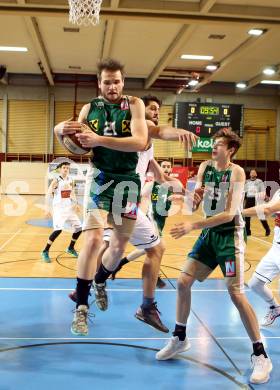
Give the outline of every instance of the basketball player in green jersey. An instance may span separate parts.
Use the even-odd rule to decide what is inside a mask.
[[[122,255],[129,238],[133,230],[137,215],[137,204],[140,198],[140,180],[135,171],[138,158],[137,152],[145,149],[147,144],[147,126],[145,120],[145,110],[143,102],[139,98],[122,95],[124,84],[123,67],[117,60],[107,59],[98,63],[98,85],[102,95],[83,107],[77,121],[65,121],[55,127],[55,132],[61,142],[62,135],[75,134],[83,146],[94,150],[91,158],[92,166],[87,175],[85,194],[85,214],[83,226],[84,236],[84,245],[78,258],[77,291],[77,302],[71,329],[73,334],[84,336],[88,334],[88,298],[90,289],[96,270],[98,253],[103,241],[103,231],[108,219],[114,228],[110,244],[103,256],[107,264],[115,263]]]
[[[190,311],[191,303],[191,288],[195,280],[203,281],[219,265],[224,275],[228,291],[233,302],[239,312],[240,316],[248,335],[253,343],[252,363],[253,371],[250,378],[250,383],[266,383],[269,379],[269,374],[272,369],[272,364],[264,349],[256,316],[244,293],[244,254],[245,250],[244,231],[244,222],[241,214],[244,195],[245,176],[244,169],[230,161],[241,145],[239,137],[229,129],[221,129],[214,136],[214,144],[212,154],[212,160],[204,162],[199,167],[196,192],[204,191],[203,200],[203,207],[206,218],[193,222],[180,223],[171,229],[171,234],[175,240],[196,229],[203,229],[192,250],[189,254],[177,284],[177,300],[176,323],[173,336],[165,347],[156,354],[157,360],[166,360],[190,348],[190,344],[186,336],[186,326]],[[194,207],[197,208],[199,202],[194,202]]]
[[[166,181],[163,185],[155,181],[149,181],[145,183],[141,194],[143,202],[151,203],[151,217],[155,224],[159,235],[162,236],[162,232],[165,225],[166,219],[168,215],[168,212],[171,206],[171,201],[167,199],[172,193],[169,188]],[[112,274],[112,279],[114,280],[117,273],[124,265],[128,263],[137,259],[145,254],[145,249],[141,250],[136,250],[130,253],[120,261],[120,263],[116,270]],[[165,175],[169,176],[172,170],[172,165],[170,161],[165,160],[160,163],[161,169]],[[158,288],[165,288],[165,282],[158,276],[157,285]]]

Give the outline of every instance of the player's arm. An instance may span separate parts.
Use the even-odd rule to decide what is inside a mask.
[[[280,200],[274,199],[273,198],[270,202],[253,207],[245,209],[241,212],[244,217],[252,217],[256,216],[261,217],[262,220],[264,215],[266,217],[278,212],[279,212],[280,208]]]
[[[170,176],[169,176],[163,172],[160,166],[155,159],[151,159],[149,165],[149,171],[153,173],[155,181],[160,184],[166,183],[168,186],[173,187],[173,192],[178,193],[184,193],[185,191],[181,182],[181,181],[174,177]]]
[[[53,179],[48,188],[45,199],[46,209],[46,214],[49,215],[51,214],[52,206],[53,195],[55,190],[57,187],[58,183],[57,179]]]
[[[87,116],[90,109],[90,103],[83,106],[79,114],[78,121],[72,121],[72,118],[68,120],[61,122],[55,126],[54,131],[55,134],[60,144],[63,146],[63,135],[76,133],[77,131],[80,132],[82,128],[82,123],[85,123],[86,121]]]
[[[150,181],[145,183],[141,192],[141,200],[140,207],[144,214],[147,214],[151,202],[151,198],[152,190],[154,182],[152,181]]]
[[[149,136],[152,138],[170,141],[178,141],[183,145],[185,149],[191,149],[192,147],[196,142],[198,138],[196,135],[191,132],[184,129],[179,128],[175,128],[167,125],[156,126],[152,121],[147,121],[149,133]]]
[[[89,129],[81,133],[77,133],[76,136],[80,141],[83,147],[91,147],[89,148],[100,146],[115,150],[127,152],[131,152],[144,151],[147,145],[148,139],[148,130],[145,119],[145,109],[144,104],[141,99],[134,97],[130,98],[131,123],[130,121],[131,131],[131,137],[116,137],[100,136],[96,134]]]
[[[243,169],[239,166],[235,166],[232,173],[227,201],[225,211],[214,216],[210,217],[206,219],[201,219],[197,221],[193,222],[187,222],[176,225],[171,229],[171,234],[175,239],[179,238],[193,230],[197,230],[214,227],[232,221],[236,215],[238,209],[242,203],[243,198],[244,194],[245,174]]]

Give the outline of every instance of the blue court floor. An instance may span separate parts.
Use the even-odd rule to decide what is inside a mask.
[[[73,304],[66,296],[75,284],[74,280],[68,279],[14,278],[1,279],[0,374],[0,390],[90,389],[155,390],[217,389],[226,390],[244,388],[280,389],[280,320],[268,329],[261,330],[274,365],[269,384],[255,386],[249,385],[251,345],[243,328],[237,312],[231,303],[222,281],[216,280],[209,280],[202,284],[196,283],[193,290],[192,312],[188,326],[188,335],[192,345],[191,349],[177,359],[161,362],[155,360],[155,354],[166,342],[174,327],[176,293],[174,289],[175,281],[170,281],[165,289],[157,291],[157,301],[163,320],[170,328],[169,335],[157,331],[134,318],[134,314],[141,301],[141,281],[123,279],[108,283],[110,305],[108,311],[100,312],[92,305],[93,316],[88,338],[74,337],[70,332]],[[265,308],[261,300],[252,293],[246,292],[259,317],[265,313]]]

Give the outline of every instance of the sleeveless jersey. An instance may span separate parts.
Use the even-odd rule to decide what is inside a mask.
[[[105,101],[101,96],[92,100],[89,112],[87,118],[88,125],[95,133],[101,136],[120,137],[122,138],[131,136],[131,127],[130,129],[131,114],[129,104],[129,98],[124,95],[119,103],[112,103]],[[92,149],[93,151],[92,162],[97,168],[105,172],[126,174],[135,173],[138,157],[137,152],[126,152],[118,151],[99,146]]]
[[[171,201],[168,200],[168,198],[172,193],[166,185],[160,185],[159,183],[155,182],[154,182],[151,194],[152,210],[152,211],[154,215],[158,215],[165,218],[168,216],[168,210],[170,209],[171,205]]]
[[[73,182],[71,178],[69,176],[64,179],[60,176],[57,179],[57,187],[54,191],[53,202],[53,206],[56,207],[62,208],[63,207],[67,207],[71,206],[72,202],[71,198],[71,194],[73,187]]]
[[[203,176],[203,186],[205,187],[203,201],[203,208],[206,218],[210,217],[225,211],[230,185],[230,180],[232,172],[231,167],[224,171],[217,171],[214,166],[212,162],[206,166]],[[242,200],[240,207],[237,211],[237,213],[230,222],[211,228],[212,231],[224,231],[233,230],[238,227],[244,227],[244,222],[241,214],[243,201]]]
[[[152,144],[150,147],[150,148],[142,152],[138,152],[138,157],[139,157],[136,169],[136,173],[138,173],[140,177],[141,184],[141,188],[142,190],[145,183],[147,170],[148,170],[149,163],[154,157],[154,149]]]

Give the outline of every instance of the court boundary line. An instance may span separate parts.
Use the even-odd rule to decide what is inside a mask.
[[[15,237],[22,231],[22,229],[18,229],[15,233],[14,231],[14,235],[13,233],[12,236],[0,246],[0,251],[8,245],[13,239]]]
[[[85,337],[81,339],[81,337],[0,337],[0,340],[3,341],[31,340],[78,340],[82,342],[84,340],[123,340],[134,341],[138,340],[139,341],[158,340],[162,341],[163,340],[169,340],[171,337],[155,337],[147,338],[135,337],[131,338],[127,337],[107,337],[109,338],[101,337],[102,338]],[[237,336],[231,337],[216,337],[217,340],[249,340],[249,336]],[[189,340],[212,340],[212,336],[203,336],[201,337],[188,337]],[[262,339],[266,340],[267,339],[280,339],[280,336],[262,336]]]
[[[71,291],[74,289],[72,288],[40,288],[20,287],[0,287],[0,291]],[[111,292],[141,292],[144,290],[141,288],[129,289],[119,288],[121,289],[115,288],[111,289],[106,289],[106,291]],[[192,289],[192,292],[228,292],[228,290],[226,289]],[[174,289],[157,289],[154,291],[159,292],[175,292],[178,290]],[[252,290],[248,289],[244,289],[245,292],[249,292]],[[272,289],[273,292],[278,292],[278,289]]]

